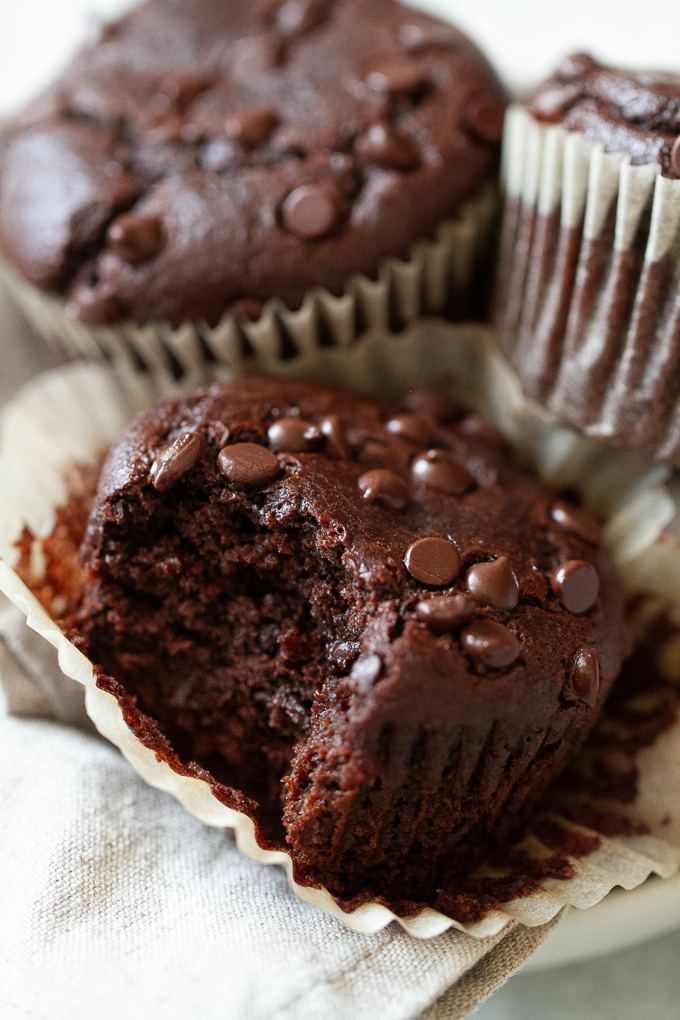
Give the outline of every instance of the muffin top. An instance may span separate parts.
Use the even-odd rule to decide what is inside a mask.
[[[154,555],[153,521],[162,521],[158,549],[166,548],[168,512],[196,531],[207,526],[212,550],[210,564],[201,557],[199,569],[220,569],[230,576],[244,564],[261,573],[258,592],[290,582],[286,602],[291,608],[300,596],[313,619],[300,630],[323,633],[321,661],[312,671],[319,683],[318,671],[354,677],[359,715],[381,725],[385,718],[454,720],[475,725],[495,718],[512,727],[555,725],[554,740],[561,740],[570,722],[601,701],[618,673],[627,648],[620,583],[600,546],[599,528],[592,519],[557,498],[516,466],[505,440],[490,424],[469,416],[452,423],[433,396],[411,395],[403,409],[391,409],[348,391],[288,381],[253,379],[234,384],[216,385],[141,414],[115,445],[104,468],[83,551],[92,572],[89,602],[97,615],[107,603],[106,579],[114,568],[136,579],[138,561],[147,572]],[[169,574],[157,563],[161,591],[176,570],[189,586],[189,561],[201,542],[194,536],[185,554],[173,546]]]
[[[238,304],[250,314],[272,296],[295,308],[308,288],[317,284],[339,294],[352,273],[374,274],[386,255],[405,256],[413,243],[429,235],[495,172],[505,98],[494,73],[478,49],[456,28],[387,0],[149,0],[124,18],[103,28],[99,38],[81,51],[56,84],[6,127],[0,139],[0,246],[6,257],[31,283],[66,296],[69,312],[87,323],[205,320],[214,325],[226,309]]]
[[[638,72],[601,65],[587,54],[574,54],[563,61],[553,76],[535,90],[529,101],[530,112],[539,120],[562,123],[569,130],[583,132],[588,139],[602,142],[606,151],[630,154],[632,164],[660,163],[665,177],[680,178],[680,76],[657,72]]]

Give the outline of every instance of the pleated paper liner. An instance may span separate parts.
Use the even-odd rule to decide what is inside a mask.
[[[680,466],[680,181],[663,178],[658,164],[632,165],[629,155],[605,152],[602,146],[557,125],[540,125],[523,107],[511,108],[506,121],[503,163],[505,202],[494,313],[501,332],[503,350],[519,374],[525,393],[549,407],[560,421],[670,463]]]
[[[59,509],[77,497],[85,473],[93,468],[140,404],[133,405],[110,367],[77,364],[44,374],[22,391],[4,413],[0,438],[0,589],[26,615],[29,626],[57,649],[62,672],[85,686],[87,711],[101,733],[115,743],[147,782],[171,793],[204,823],[234,830],[241,850],[258,861],[284,865],[295,895],[332,913],[355,931],[374,932],[395,920],[417,937],[431,937],[453,926],[480,938],[499,931],[514,919],[530,926],[545,923],[569,903],[582,907],[595,904],[615,885],[633,888],[654,873],[668,878],[680,867],[680,726],[665,718],[658,737],[631,756],[625,739],[598,759],[598,746],[584,752],[587,772],[588,754],[613,774],[639,772],[632,800],[622,801],[578,779],[579,758],[573,782],[557,793],[522,843],[503,852],[472,874],[466,886],[466,919],[452,902],[451,916],[427,906],[411,917],[401,917],[382,903],[369,902],[348,913],[325,890],[296,884],[287,852],[259,847],[252,819],[226,806],[213,792],[210,782],[170,765],[128,727],[118,700],[98,686],[93,665],[64,638],[54,621],[64,607],[55,596],[43,539],[62,542],[65,562],[76,546],[58,525]],[[421,321],[397,337],[365,336],[347,359],[328,346],[267,366],[294,375],[316,376],[394,396],[446,378],[452,401],[492,417],[514,442],[522,458],[556,489],[579,488],[587,507],[606,520],[606,542],[638,604],[638,616],[647,624],[662,612],[680,617],[680,544],[663,533],[676,510],[665,484],[667,469],[551,424],[545,413],[522,397],[517,381],[496,352],[496,335],[484,327],[442,325],[440,333]],[[636,714],[654,729],[655,704],[630,704],[612,726],[634,728]],[[664,662],[672,678],[679,659],[671,637]],[[650,571],[646,564],[662,557],[665,550],[664,572]],[[390,374],[381,370],[389,360]]]
[[[240,374],[242,361],[253,356],[295,356],[321,344],[344,350],[372,332],[397,334],[420,317],[441,316],[446,320],[470,318],[474,290],[480,284],[480,270],[487,260],[491,227],[497,207],[497,189],[491,182],[480,189],[479,195],[465,204],[457,218],[438,227],[435,239],[414,244],[408,259],[386,259],[374,280],[359,274],[348,280],[344,293],[337,297],[320,287],[309,289],[298,311],[291,311],[279,300],[267,301],[257,322],[226,313],[217,326],[211,328],[205,322],[187,322],[175,328],[161,321],[139,326],[129,322],[107,327],[88,327],[66,316],[66,302],[29,284],[6,264],[0,264],[0,271],[13,298],[33,328],[51,345],[61,360],[86,359],[109,363],[124,387],[132,392],[151,389],[159,399],[214,381],[223,381]]]

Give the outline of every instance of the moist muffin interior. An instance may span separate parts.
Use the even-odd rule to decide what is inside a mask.
[[[438,404],[403,413],[341,390],[270,380],[250,380],[230,386],[215,386],[138,417],[114,448],[103,471],[83,548],[85,597],[69,628],[91,659],[157,722],[182,762],[194,761],[227,787],[250,798],[249,809],[267,839],[289,847],[298,880],[324,885],[343,902],[364,894],[394,902],[428,902],[520,824],[547,784],[585,739],[628,648],[619,583],[598,547],[597,526],[562,505],[513,465],[504,442],[491,426],[469,417],[451,425]],[[196,454],[162,487],[159,463],[185,440]],[[599,577],[600,593],[578,606],[579,586],[578,573]],[[280,423],[296,434],[289,447],[271,440]],[[253,449],[274,471],[254,481]],[[246,472],[238,476],[230,462],[247,447]],[[300,421],[312,438],[300,448]]]

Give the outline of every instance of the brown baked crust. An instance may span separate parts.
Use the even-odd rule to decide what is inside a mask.
[[[399,417],[372,401],[344,391],[293,382],[250,380],[231,385],[218,385],[144,413],[124,433],[104,468],[83,548],[86,599],[69,628],[131,715],[130,696],[161,728],[138,726],[140,736],[170,741],[185,766],[194,761],[228,789],[220,794],[256,818],[262,841],[287,842],[299,880],[327,886],[342,902],[368,894],[390,902],[429,901],[498,841],[508,836],[588,734],[628,649],[619,581],[596,543],[597,528],[574,515],[515,465],[494,430],[468,418],[450,425],[430,417]],[[271,424],[292,419],[317,427],[305,453],[278,453],[273,480],[245,483],[225,476],[243,443],[257,443],[266,467]],[[432,536],[455,548],[461,565],[451,582],[423,585],[404,564],[413,542]],[[599,574],[600,592],[591,609],[577,615],[567,610],[554,572],[564,561],[578,561]],[[422,483],[412,468],[426,444],[470,478],[456,495]],[[165,488],[153,466],[179,436],[196,435],[196,461]],[[466,635],[488,622],[500,630],[503,655],[514,641],[514,660],[497,667],[480,658]],[[429,624],[421,603],[455,592],[476,602],[457,623]],[[408,491],[405,507],[365,498],[367,471],[390,471]],[[474,565],[497,563],[505,556],[509,567],[480,584],[468,572]],[[599,685],[582,665],[584,648],[599,663]]]
[[[564,124],[565,129],[582,132],[590,140],[602,142],[606,151],[630,154],[632,164],[660,163],[665,176],[676,178],[680,175],[672,160],[672,148],[680,132],[680,76],[652,71],[639,72],[602,65],[586,54],[574,54],[563,61],[552,76],[535,90],[529,100],[529,110],[538,120]]]
[[[33,284],[66,296],[72,313],[88,323],[205,320],[214,325],[225,309],[243,301],[248,312],[272,296],[295,308],[309,288],[317,284],[339,294],[353,273],[375,274],[385,256],[405,256],[413,243],[430,235],[496,172],[504,98],[498,79],[478,49],[459,30],[388,0],[291,0],[283,5],[267,0],[151,0],[103,31],[100,39],[83,50],[52,88],[4,130],[0,144],[0,246],[6,258]],[[285,200],[301,186],[310,192]]]

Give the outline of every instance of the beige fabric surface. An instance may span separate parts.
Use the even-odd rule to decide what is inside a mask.
[[[51,720],[82,722],[82,704],[56,668],[53,651],[26,628],[17,611],[0,603],[0,676],[8,706],[23,717],[0,714],[0,1015],[4,1019],[72,1020],[146,1017],[257,1020],[376,1020],[400,1020],[420,1016],[427,1020],[454,1020],[465,1015],[521,965],[547,936],[549,926],[531,930],[518,927],[482,943],[454,930],[429,941],[416,940],[394,925],[374,936],[356,935],[321,911],[301,903],[289,891],[282,870],[256,864],[240,855],[228,833],[202,826],[167,795],[145,785],[115,749],[96,736]]]

